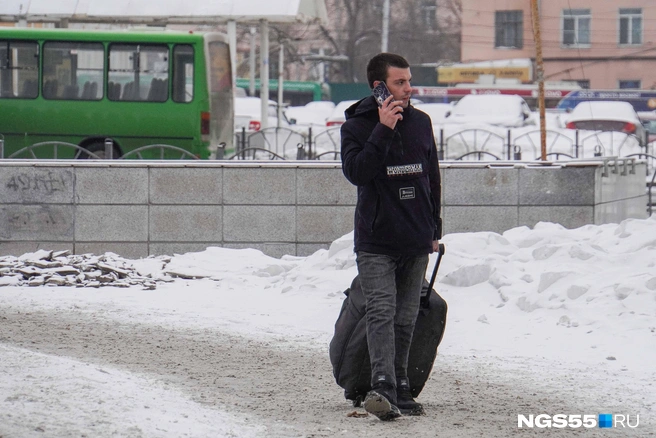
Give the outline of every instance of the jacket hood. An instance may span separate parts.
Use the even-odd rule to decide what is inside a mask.
[[[345,112],[345,116],[347,120],[351,118],[361,116],[374,110],[378,110],[378,106],[373,96],[369,96],[360,100],[347,108]],[[377,115],[377,111],[375,114]]]
[[[346,109],[345,113],[345,117],[347,120],[351,118],[363,116],[372,117],[378,118],[378,104],[373,96],[369,96],[360,100],[352,105]],[[413,108],[412,105],[408,105],[408,107],[404,109],[404,116],[407,116],[413,112]]]

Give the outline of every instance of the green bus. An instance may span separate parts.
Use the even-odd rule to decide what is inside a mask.
[[[213,158],[219,145],[231,150],[233,142],[234,109],[230,55],[227,37],[223,34],[163,31],[104,31],[53,29],[0,28],[0,139],[4,139],[4,159],[29,146],[37,153],[36,158],[71,158],[88,156],[75,147],[61,149],[33,146],[45,142],[71,143],[104,158],[106,139],[112,139],[112,157],[130,156],[130,151],[150,145],[175,146],[162,156],[162,151],[140,154],[140,158],[180,158],[179,148],[199,158]]]

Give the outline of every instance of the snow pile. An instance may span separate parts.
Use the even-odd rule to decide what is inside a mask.
[[[56,251],[40,250],[33,253],[28,253],[19,257],[9,256],[0,257],[0,286],[61,286],[92,287],[97,288],[102,286],[127,287],[140,285],[147,289],[155,289],[157,281],[173,281],[171,276],[159,275],[155,278],[149,273],[143,275],[126,260],[115,254],[109,253],[99,256],[90,254],[76,255],[70,255],[70,251]],[[158,264],[163,266],[169,258],[163,256]]]
[[[64,325],[69,321],[94,322],[93,327],[140,327],[135,337],[167,331],[198,340],[237,335],[245,346],[250,342],[290,353],[299,351],[327,362],[327,350],[347,287],[357,273],[352,232],[334,241],[330,248],[305,257],[287,256],[277,259],[253,249],[231,249],[211,247],[201,252],[128,261],[110,253],[100,256],[55,256],[41,258],[36,253],[1,261],[0,282],[11,283],[0,290],[0,328],[5,328],[4,345],[0,345],[0,393],[8,394],[0,399],[14,424],[8,430],[25,431],[24,424],[36,424],[55,436],[90,434],[99,436],[97,424],[114,431],[138,426],[145,436],[182,436],[185,429],[202,436],[273,436],[264,428],[274,420],[251,421],[230,406],[208,406],[191,398],[180,386],[163,387],[161,379],[121,372],[99,363],[94,366],[84,354],[77,363],[55,354],[45,357],[28,342],[21,345],[8,330],[18,334],[29,321],[40,330],[54,322]],[[656,315],[656,217],[644,220],[630,219],[619,223],[568,229],[553,223],[538,223],[533,229],[518,227],[501,234],[487,232],[448,234],[442,240],[446,247],[435,288],[449,304],[446,329],[432,377],[449,388],[450,369],[480,378],[494,393],[490,400],[503,400],[504,390],[541,399],[529,406],[516,395],[508,399],[519,404],[505,407],[510,416],[496,415],[485,420],[507,436],[502,428],[516,425],[516,414],[529,407],[536,415],[549,399],[564,400],[601,412],[621,411],[640,414],[641,427],[654,429],[651,417],[655,409]],[[70,265],[74,257],[94,260],[102,276],[109,267],[129,273],[118,282],[141,276],[157,284],[157,290],[145,290],[142,283],[125,288],[51,287],[16,286],[14,268],[54,269],[44,262],[63,258]],[[330,424],[335,415],[298,420],[291,427]],[[464,397],[482,398],[479,386],[457,392]],[[471,421],[495,409],[492,405],[466,415]],[[63,330],[60,343],[67,347],[68,330]],[[438,403],[439,395],[426,396],[429,403]],[[457,409],[448,402],[439,409]],[[431,255],[429,271],[437,258]],[[436,423],[424,423],[428,431]]]

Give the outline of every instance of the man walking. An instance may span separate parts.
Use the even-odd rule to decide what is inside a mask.
[[[408,359],[413,331],[419,308],[421,290],[430,252],[437,251],[441,232],[440,205],[440,178],[435,140],[429,116],[411,106],[411,74],[408,62],[402,56],[381,52],[370,60],[367,67],[367,80],[372,89],[383,81],[392,95],[379,106],[373,96],[362,99],[346,110],[346,120],[341,129],[341,152],[343,173],[352,184],[356,185],[358,194],[354,227],[354,248],[361,285],[366,301],[366,320],[368,347],[372,369],[372,389],[365,398],[364,408],[385,422],[404,415],[423,415],[423,407],[413,399],[407,375]]]

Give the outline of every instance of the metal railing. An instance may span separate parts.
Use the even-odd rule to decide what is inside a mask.
[[[626,158],[643,159],[647,161],[646,174],[646,189],[648,198],[647,205],[647,211],[649,216],[652,215],[656,206],[656,197],[654,193],[656,189],[656,155],[644,153],[630,154]]]
[[[507,160],[519,160],[526,159],[527,154],[539,159],[541,158],[540,135],[540,129],[521,133],[513,138],[513,130],[506,129],[503,136],[498,130],[475,128],[465,128],[446,135],[443,127],[435,135],[439,159],[458,160],[464,157],[480,156],[482,160],[491,157]],[[572,159],[577,158],[611,156],[635,153],[630,150],[648,153],[653,147],[653,142],[642,146],[640,140],[635,135],[618,132],[605,131],[595,132],[582,137],[578,130],[572,130],[572,137],[560,131],[546,130],[546,142],[547,156]]]
[[[146,145],[130,151],[122,156],[118,157],[118,159],[127,159],[131,158],[146,159],[158,159],[162,160],[166,159],[166,155],[174,152],[179,155],[178,160],[189,159],[198,160],[199,157],[186,150],[176,146],[161,144],[154,144],[150,145]],[[106,159],[113,159],[112,155],[113,145],[107,146],[106,142]],[[159,156],[159,158],[154,158],[150,157],[144,158],[144,151],[149,153],[156,152]]]
[[[340,160],[341,148],[340,127],[323,128],[311,127],[305,131],[296,129],[271,127],[260,131],[249,132],[244,129],[234,135],[234,148],[230,149],[223,143],[217,146],[215,159],[223,160]],[[514,131],[510,129],[495,129],[467,128],[456,130],[451,127],[449,133],[444,127],[434,133],[440,160],[528,160],[541,158],[540,143],[540,130],[521,132],[513,137]],[[615,132],[595,132],[582,137],[577,129],[566,133],[547,129],[547,157],[557,160],[622,155],[627,156],[639,153],[653,155],[653,143],[642,146],[635,135]],[[74,150],[64,155],[75,158],[106,159],[199,159],[194,154],[177,146],[165,144],[152,144],[129,151],[122,156],[115,142],[110,138],[105,139],[103,144],[93,143],[89,149],[71,143],[52,141],[33,144],[4,157],[7,146],[4,138],[0,133],[0,158],[26,158],[37,159],[37,155],[46,155],[55,159],[61,156],[60,149],[67,148]],[[53,148],[49,154],[36,154],[37,149],[46,147]]]
[[[75,144],[58,141],[46,141],[33,144],[22,148],[7,157],[9,159],[39,159],[35,151],[42,149],[47,149],[52,151],[52,159],[58,159],[60,154],[60,149],[68,150],[72,150],[72,154],[75,159],[85,158],[94,159],[102,159],[99,155]]]
[[[104,140],[103,147],[97,148],[93,151],[79,145],[71,143],[59,141],[45,141],[26,146],[18,150],[4,158],[4,137],[0,136],[0,158],[15,159],[40,159],[36,154],[41,150],[48,150],[38,156],[48,156],[48,159],[60,159],[62,155],[76,159],[168,159],[199,159],[197,156],[185,149],[176,146],[165,144],[156,144],[146,145],[130,151],[123,155],[120,155],[119,151],[111,137]],[[152,154],[156,154],[154,158]]]
[[[311,160],[320,159],[330,156],[338,156],[340,148],[340,127],[324,129],[320,129],[318,133],[311,126],[306,133],[286,127],[279,128],[273,127],[258,131],[249,132],[244,128],[235,135],[235,146],[233,151],[222,154],[217,154],[217,158],[230,160],[237,159],[261,159],[263,151],[268,151],[271,155],[271,159],[296,160]]]
[[[572,139],[561,132],[552,130],[545,130],[547,155],[564,156],[572,158],[578,158],[579,148],[574,145],[578,145],[578,131],[575,132],[575,139]],[[508,134],[508,144],[513,144],[515,156],[518,152],[521,160],[522,149],[530,147],[532,152],[537,155],[541,148],[540,141],[541,134],[540,130],[531,131],[518,135],[511,142],[511,132],[509,129]]]

